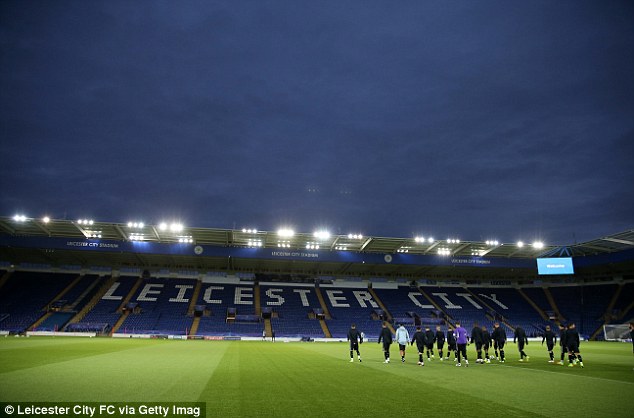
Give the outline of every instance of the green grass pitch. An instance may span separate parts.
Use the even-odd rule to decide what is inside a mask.
[[[515,344],[507,345],[507,363],[475,364],[475,347],[468,346],[471,366],[458,368],[453,361],[430,361],[423,367],[417,366],[417,352],[409,346],[405,365],[399,361],[398,346],[392,346],[392,364],[384,364],[379,344],[367,342],[361,345],[362,362],[349,363],[348,346],[344,343],[288,343],[280,342],[144,340],[100,338],[26,338],[0,337],[0,401],[57,402],[67,401],[96,402],[205,402],[209,417],[388,417],[440,416],[521,417],[630,417],[634,416],[634,358],[631,344],[586,342],[581,345],[585,368],[570,368],[549,364],[545,347],[537,343],[528,344],[529,363],[519,363]]]

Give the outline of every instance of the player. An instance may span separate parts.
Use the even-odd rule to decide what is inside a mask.
[[[566,335],[566,339],[569,357],[569,367],[573,367],[573,366],[578,363],[582,369],[584,367],[582,357],[579,351],[580,340],[579,335],[574,322],[568,325]]]
[[[265,341],[266,337],[266,330],[263,330],[262,335],[262,341]]]
[[[466,368],[469,365],[467,355],[466,347],[468,343],[468,334],[466,329],[461,326],[460,322],[456,322],[456,328],[454,331],[454,335],[456,340],[457,346],[458,360],[456,366],[461,367],[461,357],[464,357]]]
[[[419,355],[419,360],[417,364],[421,366],[424,366],[423,354],[427,345],[427,340],[426,333],[422,332],[421,327],[417,326],[413,338],[412,336],[411,345],[413,345],[415,341],[416,343]]]
[[[482,344],[483,346],[482,337],[482,329],[479,327],[477,322],[475,322],[471,332],[471,344],[475,343],[477,355],[476,363],[483,363],[482,354]]]
[[[402,364],[405,362],[405,353],[406,347],[410,340],[409,334],[406,328],[401,323],[396,332],[396,340],[399,345],[399,350],[401,357]]]
[[[567,348],[567,331],[566,327],[561,324],[559,324],[560,336],[560,341],[561,353],[560,360],[558,364],[563,366],[564,364],[565,355],[566,355],[568,351]]]
[[[353,323],[347,335],[347,340],[350,341],[350,362],[354,362],[353,355],[353,351],[356,351],[359,362],[363,362],[362,361],[359,349],[359,344],[363,344],[363,339],[360,333],[356,328],[356,325]]]
[[[454,361],[457,361],[457,354],[456,341],[452,330],[448,328],[446,335],[447,337],[447,346],[448,344],[447,356],[444,360],[449,360],[451,352],[453,351],[454,353]]]
[[[554,363],[554,355],[553,350],[554,346],[557,341],[557,337],[555,333],[551,329],[550,325],[547,325],[544,332],[542,340],[542,346],[546,340],[548,352],[550,358],[548,362],[550,363]]]
[[[428,361],[431,361],[434,357],[433,345],[436,340],[434,331],[433,333],[428,325],[425,329],[426,347],[426,352],[428,359]],[[431,352],[431,356],[430,358],[430,354]]]
[[[526,334],[522,327],[517,326],[514,333],[514,338],[513,342],[515,343],[517,340],[518,349],[520,353],[520,357],[519,361],[522,362],[525,360],[528,361],[530,357],[524,352],[524,348],[525,344],[528,345],[528,342]]]
[[[384,363],[389,364],[390,360],[390,347],[393,341],[391,332],[388,327],[387,322],[383,322],[381,332],[378,339],[378,343],[383,342],[383,350],[385,359]]]
[[[445,341],[445,336],[443,332],[441,331],[441,327],[436,325],[436,329],[435,338],[440,361],[443,361],[443,352]]]
[[[630,336],[631,339],[633,344],[633,354],[634,352],[634,322],[630,322],[629,324]]]
[[[501,327],[497,321],[494,325],[494,330],[491,336],[495,344],[496,343],[499,350],[499,361],[504,364],[505,358],[504,346],[507,340],[507,336],[505,330]]]
[[[483,360],[487,363],[490,363],[489,350],[490,345],[491,347],[491,342],[492,340],[490,334],[487,329],[486,326],[482,326],[482,348],[484,352],[485,356],[485,360]]]

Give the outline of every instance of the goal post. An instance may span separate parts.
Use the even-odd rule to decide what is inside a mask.
[[[604,333],[604,337],[606,341],[627,341],[631,340],[630,332],[629,328],[629,324],[611,324],[609,325],[604,325],[603,328]]]

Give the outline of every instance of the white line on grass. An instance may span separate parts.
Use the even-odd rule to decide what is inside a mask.
[[[516,367],[508,365],[496,364],[491,365],[496,366],[508,368],[512,368],[516,370],[529,371],[542,372],[547,373],[556,374],[560,376],[583,377],[583,378],[600,380],[618,384],[623,383],[631,385],[634,385],[634,383],[625,381],[589,376],[574,374],[565,374],[557,372],[545,370],[524,368]]]

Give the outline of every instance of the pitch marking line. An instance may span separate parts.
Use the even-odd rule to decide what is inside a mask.
[[[617,384],[626,383],[624,384],[634,385],[634,382],[630,382],[591,376],[587,376],[575,374],[566,374],[545,370],[525,368],[521,368],[508,365],[496,364],[491,364],[494,366],[509,368],[512,368],[516,370],[528,371],[541,372],[560,375],[558,376],[563,376],[580,377],[589,379],[593,379],[605,381]]]

